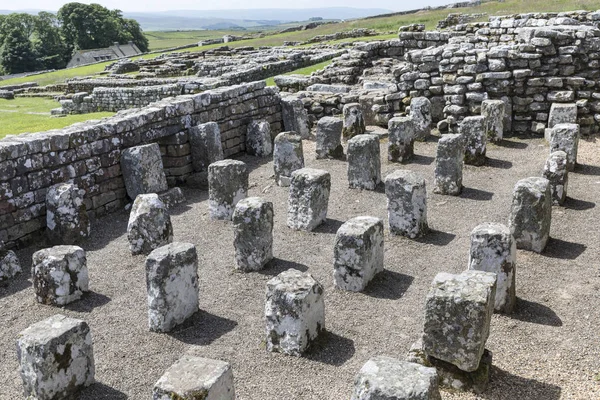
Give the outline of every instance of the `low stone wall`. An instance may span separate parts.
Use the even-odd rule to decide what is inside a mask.
[[[0,141],[0,241],[5,241],[9,247],[27,244],[39,237],[45,226],[45,194],[51,185],[72,180],[85,192],[85,205],[92,218],[118,210],[132,200],[127,198],[120,166],[120,157],[123,150],[133,146],[155,142],[160,143],[166,175],[170,185],[184,183],[193,171],[188,133],[188,129],[198,124],[213,121],[219,124],[225,157],[229,157],[245,150],[245,134],[248,124],[254,119],[267,119],[274,135],[282,130],[280,97],[276,88],[266,87],[264,81],[222,88],[194,95],[179,96],[175,99],[166,99],[144,108],[125,111],[106,119],[77,124],[60,130],[6,137]]]

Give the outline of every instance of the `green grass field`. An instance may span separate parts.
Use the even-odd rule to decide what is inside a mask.
[[[176,47],[199,42],[201,40],[218,38],[228,34],[237,35],[243,34],[243,32],[237,31],[218,31],[197,30],[193,31],[170,31],[166,32],[154,31],[144,32],[149,41],[149,46],[151,51]]]
[[[62,128],[75,123],[115,115],[110,112],[105,112],[77,115],[71,115],[59,118],[52,118],[49,111],[54,108],[60,107],[59,103],[53,100],[44,98],[16,98],[13,100],[8,100],[0,99],[0,138],[4,137],[9,134],[18,134],[26,132],[36,132]]]
[[[307,67],[296,70],[285,74],[284,75],[298,74],[303,75],[310,75],[314,72],[320,70],[324,68],[328,65],[331,64],[332,60],[329,60],[324,62]],[[275,86],[274,77],[272,77],[265,80],[267,84],[267,86]]]

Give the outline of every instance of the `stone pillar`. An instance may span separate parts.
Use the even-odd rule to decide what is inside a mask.
[[[148,254],[153,250],[169,243],[173,240],[173,231],[170,216],[165,205],[156,194],[139,195],[135,200],[129,218],[127,232],[130,250],[133,255],[142,254]]]
[[[505,103],[501,100],[484,100],[481,105],[481,114],[485,119],[485,130],[487,139],[493,142],[497,142],[503,140],[504,125]]]
[[[485,164],[486,155],[487,139],[485,128],[485,117],[481,116],[477,116],[473,117],[466,117],[460,125],[460,133],[463,137],[465,141],[465,150],[464,163],[471,165],[480,166]]]
[[[235,393],[234,386],[233,371],[229,363],[218,360],[204,358],[188,355],[184,355],[164,373],[154,386],[152,396],[152,400],[194,400],[199,399],[212,400],[235,400]]]
[[[272,251],[274,218],[273,203],[257,197],[251,197],[242,200],[236,205],[233,216],[235,259],[237,269],[245,272],[261,270],[273,257]]]
[[[396,117],[389,120],[388,125],[388,160],[394,162],[406,162],[412,160],[414,153],[414,147],[415,131],[413,121],[410,117]]]
[[[67,317],[60,314],[56,315],[34,324],[19,333],[17,340],[17,352],[20,374],[23,381],[25,397],[42,400],[65,399],[75,398],[80,390],[94,383],[95,370],[92,339],[88,324],[84,321]]]
[[[557,124],[577,124],[577,105],[574,103],[553,103],[550,109],[548,121],[548,128],[550,129],[554,128]]]
[[[11,250],[5,250],[4,243],[0,242],[0,282],[7,280],[12,278],[22,271],[19,260],[15,252]]]
[[[470,254],[468,268],[471,270],[477,270],[495,273],[497,278],[497,285],[494,308],[496,312],[509,313],[513,311],[516,301],[515,279],[516,271],[516,243],[507,226],[495,223],[485,223],[476,227],[471,233]]]
[[[344,119],[343,126],[342,135],[345,140],[351,139],[353,137],[362,134],[366,133],[366,127],[365,123],[359,103],[350,103],[344,105],[343,110],[343,115]]]
[[[280,352],[288,355],[299,356],[303,353],[325,328],[325,316],[323,288],[309,273],[304,273],[291,269],[281,273],[267,282],[265,311],[267,351]]]
[[[384,270],[384,242],[383,221],[379,218],[364,216],[351,219],[344,223],[337,231],[334,247],[334,286],[339,289],[358,292],[364,290],[367,285],[374,277],[378,273]]]
[[[150,253],[146,260],[146,281],[148,305],[148,322],[150,330],[156,332],[168,332],[194,314],[199,309],[198,280],[198,262],[196,249],[193,244],[185,243],[172,243],[156,249]]]
[[[438,384],[438,375],[436,369],[423,366],[418,364],[400,360],[385,356],[377,356],[368,360],[363,366],[355,379],[354,390],[351,400],[441,400]]]
[[[317,122],[316,139],[316,159],[323,159],[327,158],[336,159],[343,159],[344,155],[343,147],[341,144],[341,137],[343,126],[343,122],[341,119],[334,117],[323,117]]]
[[[272,154],[272,141],[270,125],[266,120],[262,120],[260,121],[253,121],[247,126],[246,141],[246,153],[260,157],[265,157]]]
[[[62,183],[50,187],[46,195],[46,228],[47,235],[51,243],[58,244],[74,244],[89,236],[90,232],[90,222],[83,199],[85,191],[79,189],[74,183]]]
[[[189,134],[191,149],[192,163],[195,172],[207,171],[209,165],[224,159],[220,130],[218,124],[214,122],[208,122],[189,129]]]
[[[209,173],[208,177],[209,183],[209,212],[211,220],[231,220],[236,204],[247,196],[249,173],[246,166],[242,161],[227,159],[210,164],[208,168]]]
[[[463,187],[462,183],[463,173],[464,145],[464,139],[462,135],[457,134],[442,135],[438,142],[436,160],[434,186],[434,193],[457,196],[461,193]]]
[[[423,339],[423,349],[428,356],[445,361],[454,365],[463,371],[472,372],[478,369],[485,349],[485,345],[489,335],[490,323],[494,308],[496,285],[496,277],[494,273],[479,271],[466,271],[458,275],[443,273],[436,274],[426,300]]]
[[[561,151],[565,152],[567,155],[567,171],[574,171],[577,161],[577,157],[579,138],[579,125],[575,124],[558,124],[551,129],[550,136],[550,152]]]
[[[33,286],[37,301],[42,304],[63,306],[72,302],[80,299],[84,292],[89,292],[89,282],[88,271],[85,252],[82,248],[75,246],[57,246],[40,250],[34,253],[32,259],[32,274]]]
[[[568,181],[567,158],[567,154],[563,151],[556,151],[551,153],[545,164],[543,175],[544,178],[548,179],[551,187],[552,199],[554,205],[563,205],[567,197]]]
[[[546,178],[531,177],[518,181],[514,188],[512,206],[509,221],[509,225],[511,232],[516,240],[517,248],[541,253],[548,243],[551,222],[552,202],[550,183]]]
[[[347,155],[348,167],[347,171],[349,187],[354,188],[370,190],[375,190],[376,186],[381,182],[381,167],[379,138],[375,135],[362,134],[355,136],[348,141]]]
[[[427,216],[427,198],[425,180],[420,176],[412,171],[404,170],[397,170],[386,176],[385,181],[385,191],[387,198],[387,205],[390,230],[392,234],[404,236],[411,238],[422,236],[428,231]]]
[[[310,135],[310,131],[308,123],[308,114],[302,102],[299,98],[292,96],[287,96],[281,98],[283,124],[286,131],[294,132],[299,135],[303,139],[307,139]]]
[[[415,136],[415,140],[422,141],[426,140],[431,133],[432,118],[431,111],[431,101],[425,97],[417,97],[412,99],[410,107],[410,117],[414,124]]]
[[[168,190],[168,186],[164,172],[160,149],[157,143],[129,148],[123,151],[121,155],[121,167],[127,193],[131,199],[135,199],[139,194],[158,193]]]
[[[503,137],[509,137],[513,135],[512,127],[513,119],[513,106],[512,97],[504,96],[500,98],[505,103],[505,111],[503,123]]]
[[[326,220],[331,183],[331,177],[328,171],[309,168],[304,168],[293,172],[289,193],[287,224],[289,228],[296,230],[312,231],[319,225]]]
[[[274,143],[273,162],[275,178],[277,185],[286,187],[290,185],[292,173],[296,170],[304,168],[304,162],[302,140],[300,136],[294,132],[282,132],[276,136]]]

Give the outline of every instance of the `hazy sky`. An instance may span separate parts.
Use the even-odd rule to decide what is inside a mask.
[[[382,8],[399,11],[438,5],[443,5],[457,2],[460,0],[423,0],[419,1],[393,0],[373,0],[369,1],[359,0],[329,0],[325,2],[321,0],[298,0],[285,2],[273,0],[219,0],[213,1],[191,0],[100,0],[92,1],[84,0],[79,0],[80,3],[97,3],[111,9],[119,9],[123,11],[150,11],[173,10],[196,10],[270,8],[318,8],[343,6],[361,8]],[[57,10],[64,4],[71,1],[59,0],[0,0],[0,9],[14,10],[33,9]]]

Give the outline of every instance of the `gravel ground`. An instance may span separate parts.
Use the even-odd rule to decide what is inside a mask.
[[[385,272],[378,276],[363,293],[348,293],[334,290],[332,275],[332,248],[336,231],[343,222],[359,214],[386,218],[386,200],[382,189],[374,192],[347,189],[346,165],[343,161],[314,160],[314,142],[305,142],[306,166],[327,169],[333,177],[327,222],[312,233],[294,232],[286,227],[287,190],[272,183],[272,163],[249,157],[240,157],[251,166],[249,196],[262,196],[275,203],[275,258],[262,273],[245,274],[233,272],[233,235],[230,223],[209,221],[206,191],[186,190],[188,202],[173,211],[175,240],[195,243],[199,253],[200,311],[171,335],[148,332],[143,256],[131,257],[126,238],[127,211],[101,219],[93,227],[92,239],[82,245],[87,251],[91,294],[63,309],[36,304],[27,271],[0,291],[0,399],[22,398],[15,348],[15,336],[29,325],[59,312],[88,322],[93,332],[97,383],[84,391],[80,399],[149,399],[153,384],[171,364],[186,353],[229,361],[233,364],[238,400],[301,399],[349,399],[355,375],[371,355],[387,355],[403,358],[422,330],[425,297],[434,275],[442,271],[458,273],[467,267],[470,231],[481,222],[507,222],[513,186],[521,178],[540,175],[549,147],[540,139],[511,139],[489,147],[487,167],[465,167],[463,194],[459,198],[432,194],[435,140],[416,144],[416,160],[404,166],[386,162],[386,140],[382,140],[382,176],[400,167],[423,173],[428,185],[428,217],[433,233],[417,241],[386,235]],[[578,170],[570,175],[569,198],[565,208],[554,207],[550,244],[542,255],[519,251],[517,259],[517,310],[512,316],[494,315],[487,348],[493,352],[494,366],[489,389],[483,396],[444,392],[443,399],[600,399],[600,375],[599,324],[600,250],[598,229],[600,192],[600,145],[594,141],[581,141]],[[306,357],[297,358],[265,352],[263,313],[266,280],[290,267],[310,272],[325,288],[327,334]],[[32,248],[18,252],[25,270],[29,270]]]

